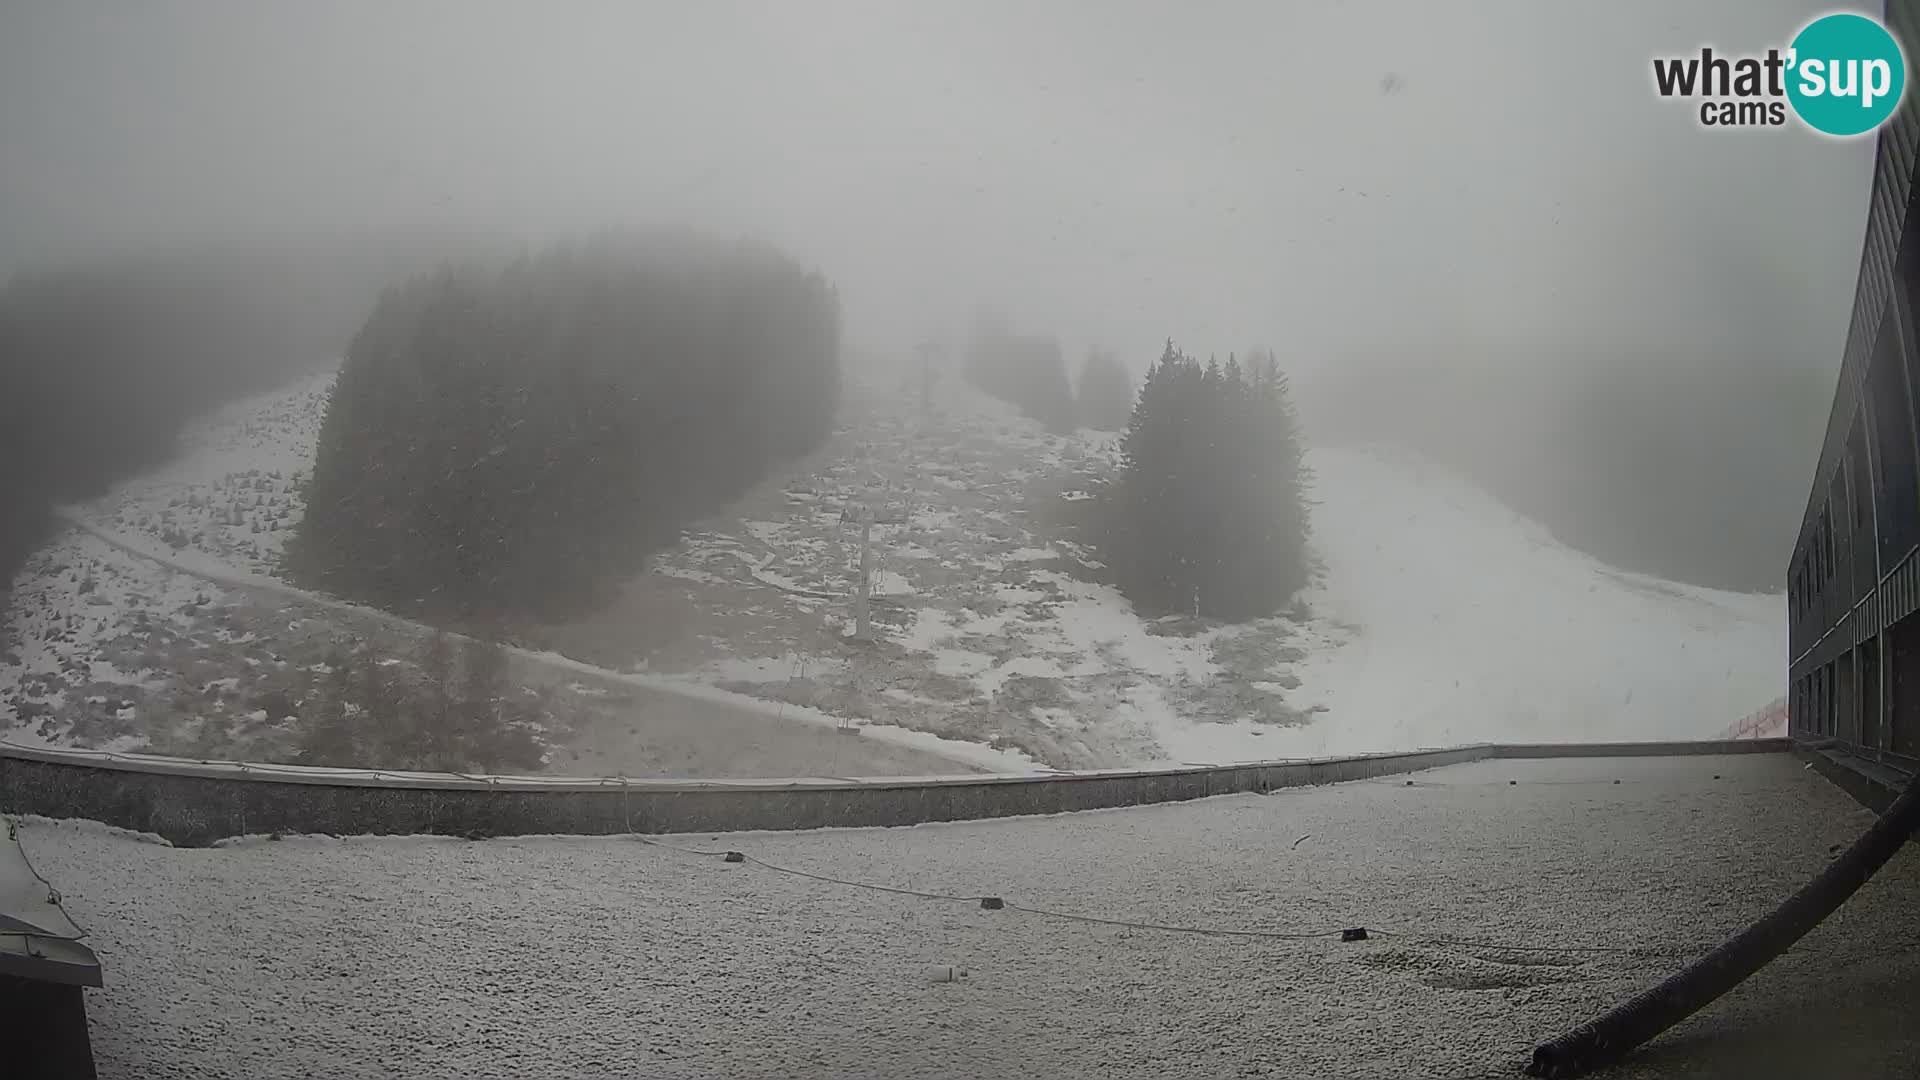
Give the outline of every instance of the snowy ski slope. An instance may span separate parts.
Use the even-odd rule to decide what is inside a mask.
[[[833,442],[658,558],[632,603],[523,642],[551,659],[696,692],[754,696],[788,722],[854,715],[875,725],[998,747],[1058,768],[1315,756],[1483,741],[1580,741],[1712,737],[1781,694],[1786,644],[1783,598],[1718,592],[1621,572],[1567,548],[1457,474],[1382,448],[1314,448],[1314,545],[1325,571],[1299,611],[1237,627],[1143,620],[1089,568],[1098,563],[1062,515],[1114,462],[1112,433],[1054,436],[949,378],[932,415],[920,415],[916,386],[857,378]],[[280,545],[303,510],[298,480],[310,469],[328,371],[223,409],[186,434],[187,455],[74,512],[100,533],[63,537],[16,580],[9,649],[0,655],[0,705],[12,705],[18,727],[134,750],[158,710],[235,697],[260,663],[213,664],[228,642],[299,652],[267,619],[201,627],[248,582],[276,575]],[[843,505],[875,494],[900,509],[901,524],[876,530],[879,648],[850,650],[843,640],[858,557],[839,521]],[[181,687],[162,686],[176,657],[153,648],[148,627],[179,624],[197,669]],[[114,617],[152,608],[132,632]],[[224,737],[206,734],[204,751],[217,754]],[[163,550],[171,569],[136,553]]]

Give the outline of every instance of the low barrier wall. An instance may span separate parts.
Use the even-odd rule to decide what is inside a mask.
[[[158,835],[179,846],[201,846],[229,836],[266,833],[505,835],[710,832],[905,825],[1141,805],[1373,778],[1501,756],[1619,756],[1645,754],[1752,752],[1786,747],[1749,739],[1741,742],[1520,747],[1474,746],[1316,760],[1029,775],[850,779],[641,780],[552,777],[483,777],[215,762],[0,745],[0,811],[87,819]]]
[[[1559,743],[1537,744],[1496,744],[1490,747],[1491,756],[1501,758],[1624,757],[1705,755],[1789,752],[1792,747],[1791,739],[1783,738],[1744,738],[1687,742]]]

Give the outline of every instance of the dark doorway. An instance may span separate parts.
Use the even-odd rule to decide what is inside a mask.
[[[1882,726],[1880,662],[1880,639],[1876,637],[1855,649],[1858,677],[1858,714],[1859,746],[1879,749],[1882,745]]]
[[[1920,757],[1920,613],[1906,617],[1890,629],[1888,636],[1891,685],[1887,750],[1911,757]]]

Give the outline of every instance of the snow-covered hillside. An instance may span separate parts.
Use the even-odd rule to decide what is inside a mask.
[[[1780,694],[1785,647],[1782,599],[1714,592],[1619,572],[1565,548],[1458,476],[1383,449],[1314,449],[1314,543],[1325,574],[1294,611],[1244,626],[1138,618],[1104,577],[1080,530],[1090,489],[1112,470],[1118,442],[1110,432],[1055,436],[946,377],[925,411],[911,375],[853,377],[838,431],[828,445],[697,528],[598,611],[563,625],[518,627],[521,643],[659,685],[720,688],[766,700],[769,710],[833,715],[1014,749],[1056,768],[1310,756],[1478,741],[1706,738]],[[281,543],[302,512],[298,478],[309,472],[328,372],[223,410],[188,432],[185,456],[73,512],[123,548],[78,533],[59,540],[21,574],[8,620],[12,649],[0,657],[0,698],[40,731],[134,747],[155,712],[233,698],[238,710],[291,683],[248,680],[309,662],[325,643],[320,609],[274,620],[282,601],[247,600],[235,583],[276,572]],[[874,509],[874,643],[847,638],[859,565],[859,528],[844,519],[862,505]],[[177,571],[201,565],[232,568],[216,589]],[[176,553],[171,571],[133,553],[158,548]],[[251,711],[268,746],[287,733]],[[200,752],[219,753],[220,739],[195,734]]]
[[[181,455],[83,507],[86,519],[102,526],[217,557],[226,564],[256,573],[272,573],[302,513],[301,483],[310,474],[321,421],[336,369],[331,365],[315,370],[290,385],[227,404],[191,425],[181,434]]]
[[[1320,450],[1309,455],[1317,478],[1314,535],[1327,575],[1311,601],[1316,610],[1355,629],[1338,647],[1315,650],[1294,670],[1310,700],[1327,708],[1316,723],[1285,732],[1286,754],[1338,754],[1485,741],[1603,741],[1718,737],[1728,724],[1784,693],[1787,645],[1784,597],[1720,592],[1622,572],[1567,548],[1460,476],[1391,450]]]

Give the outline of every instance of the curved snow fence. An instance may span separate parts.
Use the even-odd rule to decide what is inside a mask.
[[[1737,742],[1473,746],[1338,758],[1028,775],[923,777],[666,780],[537,776],[474,776],[203,761],[87,750],[36,748],[0,742],[0,810],[62,818],[83,818],[158,835],[179,846],[198,846],[231,836],[268,833],[504,835],[660,833],[891,826],[1131,806],[1371,778],[1494,757],[1623,756],[1780,751],[1783,740],[1745,740]]]

